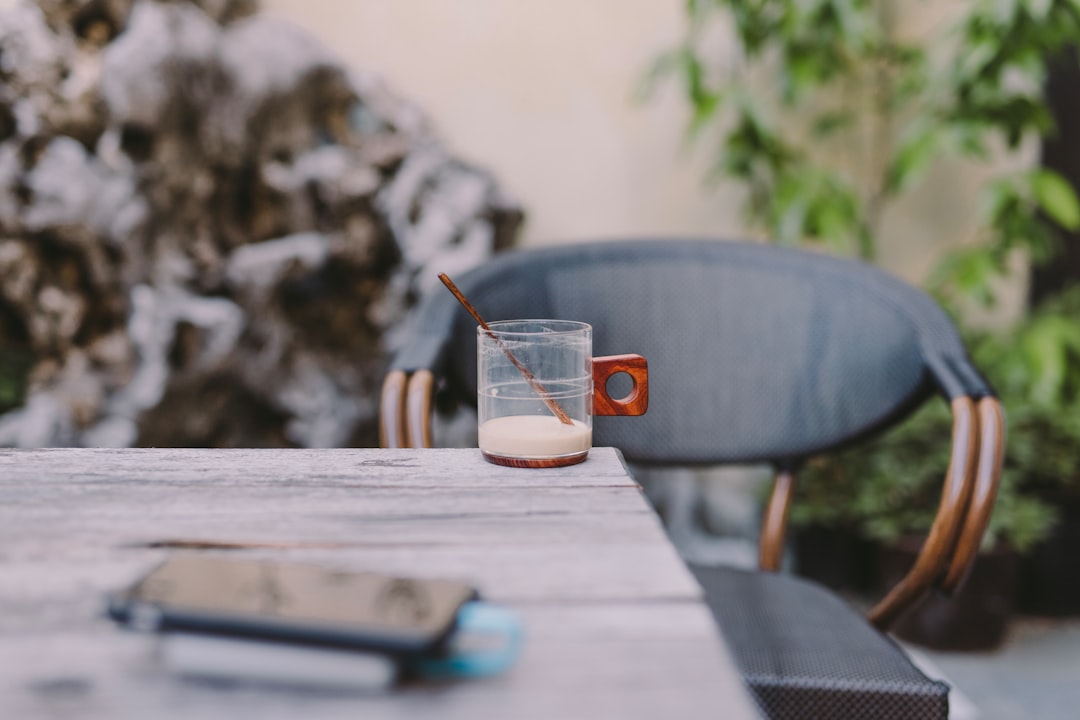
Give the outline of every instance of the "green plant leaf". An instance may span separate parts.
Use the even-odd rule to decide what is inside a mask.
[[[1014,209],[1022,205],[1022,200],[1016,182],[1011,179],[998,179],[985,186],[982,192],[980,211],[981,220],[988,224],[999,224],[1002,218]]]
[[[685,51],[681,48],[662,54],[653,60],[638,83],[634,93],[634,100],[641,102],[649,100],[654,94],[659,83],[678,69],[682,61],[682,53]]]
[[[693,114],[690,125],[690,136],[694,137],[710,124],[722,105],[722,96],[718,93],[708,92],[700,96],[693,104]]]
[[[1015,473],[1006,469],[987,531],[983,538],[981,549],[986,550],[992,547],[1000,540],[1006,541],[1019,553],[1026,553],[1040,540],[1046,537],[1059,518],[1059,512],[1045,502],[1035,497],[1023,494],[1014,488],[1017,483],[1012,477]]]
[[[1077,230],[1080,226],[1080,202],[1073,187],[1059,174],[1051,170],[1042,169],[1035,172],[1032,178],[1032,187],[1036,200],[1045,213],[1059,225],[1067,230]]]
[[[961,120],[952,122],[944,127],[942,138],[942,149],[948,152],[981,160],[988,159],[990,155],[986,140],[986,128],[984,123]]]
[[[912,131],[901,145],[887,173],[886,187],[890,192],[899,193],[909,188],[922,174],[934,158],[939,145],[940,137],[938,130],[933,126],[927,124]]]
[[[1054,314],[1044,314],[1034,319],[1024,327],[1018,339],[1028,365],[1031,399],[1043,404],[1054,403],[1064,392],[1068,376],[1069,367],[1080,357],[1080,325],[1072,318]]]
[[[785,245],[795,245],[802,241],[805,231],[805,224],[809,201],[805,192],[806,188],[789,175],[778,182],[773,200],[774,213],[770,221],[770,227],[778,243]]]
[[[692,48],[688,46],[680,53],[679,57],[684,79],[686,94],[695,108],[708,93],[705,82],[705,70],[700,60]]]
[[[811,131],[815,137],[824,138],[829,136],[852,125],[854,121],[854,115],[851,111],[841,110],[825,113],[815,118],[811,128]]]
[[[984,306],[991,306],[996,300],[990,283],[1001,274],[999,266],[993,255],[980,247],[967,247],[946,254],[933,273],[931,283],[936,293],[944,300],[953,292],[970,299]]]

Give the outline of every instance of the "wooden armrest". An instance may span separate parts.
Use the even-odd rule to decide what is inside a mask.
[[[387,448],[398,448],[407,447],[407,438],[405,430],[405,392],[407,380],[407,374],[402,370],[394,370],[388,373],[383,383],[380,397],[379,416],[379,435],[380,447]]]
[[[434,376],[430,370],[418,370],[411,375],[408,381],[405,397],[405,429],[408,447],[419,448],[429,448],[433,446],[431,432],[431,418],[434,387]]]
[[[386,448],[409,448],[432,447],[431,428],[431,417],[434,382],[433,374],[427,370],[420,370],[408,375],[404,370],[394,370],[387,374],[382,387],[380,400],[379,427],[380,446]]]
[[[419,370],[410,375],[402,370],[395,370],[388,373],[383,383],[380,400],[379,425],[380,446],[386,448],[411,448],[432,447],[431,418],[434,383],[433,374],[427,370]]]
[[[989,522],[1000,482],[1005,448],[1005,419],[1000,401],[994,397],[983,397],[978,404],[978,419],[979,455],[972,494],[952,559],[940,587],[947,593],[954,593],[966,577],[979,551],[982,539]]]
[[[922,598],[929,589],[940,580],[955,547],[961,529],[964,525],[974,482],[976,444],[978,429],[974,400],[968,396],[951,400],[953,418],[951,459],[945,481],[940,505],[926,540],[911,570],[867,615],[869,621],[880,630],[885,630],[906,610]]]

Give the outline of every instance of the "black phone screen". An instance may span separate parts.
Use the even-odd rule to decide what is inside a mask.
[[[367,647],[386,650],[411,651],[428,649],[450,632],[461,605],[477,597],[473,586],[452,580],[402,578],[374,573],[349,572],[308,565],[178,554],[151,571],[128,590],[112,598],[109,611],[116,619],[131,623],[138,617],[153,616],[156,627],[162,630],[183,630],[321,644]]]

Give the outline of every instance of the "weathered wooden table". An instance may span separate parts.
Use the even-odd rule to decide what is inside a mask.
[[[498,719],[757,717],[691,575],[687,572],[615,451],[601,447],[582,465],[552,470],[521,470],[488,465],[476,450],[0,450],[0,719],[19,720],[46,718],[347,718],[420,717]],[[190,541],[264,543],[269,546],[230,552],[413,575],[463,578],[473,581],[487,598],[516,608],[525,623],[526,639],[520,661],[504,676],[358,695],[334,695],[269,688],[200,684],[174,678],[153,666],[151,637],[118,629],[103,614],[105,593],[125,585],[173,551],[169,542]]]

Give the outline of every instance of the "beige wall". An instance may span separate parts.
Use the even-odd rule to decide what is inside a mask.
[[[747,236],[740,219],[741,192],[732,183],[706,188],[704,146],[686,147],[684,135],[687,108],[674,81],[665,84],[649,102],[635,102],[635,91],[654,57],[677,43],[683,30],[682,0],[263,0],[263,9],[297,22],[324,40],[349,64],[379,73],[395,91],[416,101],[430,116],[445,142],[461,157],[490,168],[527,209],[524,243],[536,244],[595,238],[654,235]],[[923,281],[946,244],[972,240],[976,215],[976,186],[988,171],[942,163],[916,191],[888,208],[879,241],[881,265],[914,282]],[[928,6],[905,23],[906,31],[921,35],[938,23],[948,22],[949,6]],[[1005,314],[1014,313],[1023,294],[1015,291],[1006,301]]]
[[[738,234],[738,191],[721,192],[703,189],[704,162],[682,148],[685,109],[672,83],[648,103],[635,104],[634,91],[653,57],[676,42],[682,28],[682,2],[671,0],[264,0],[264,10],[288,17],[322,37],[346,62],[381,74],[394,91],[415,101],[429,114],[443,139],[458,156],[492,169],[505,187],[524,204],[528,215],[524,241],[531,244],[620,236]]]

